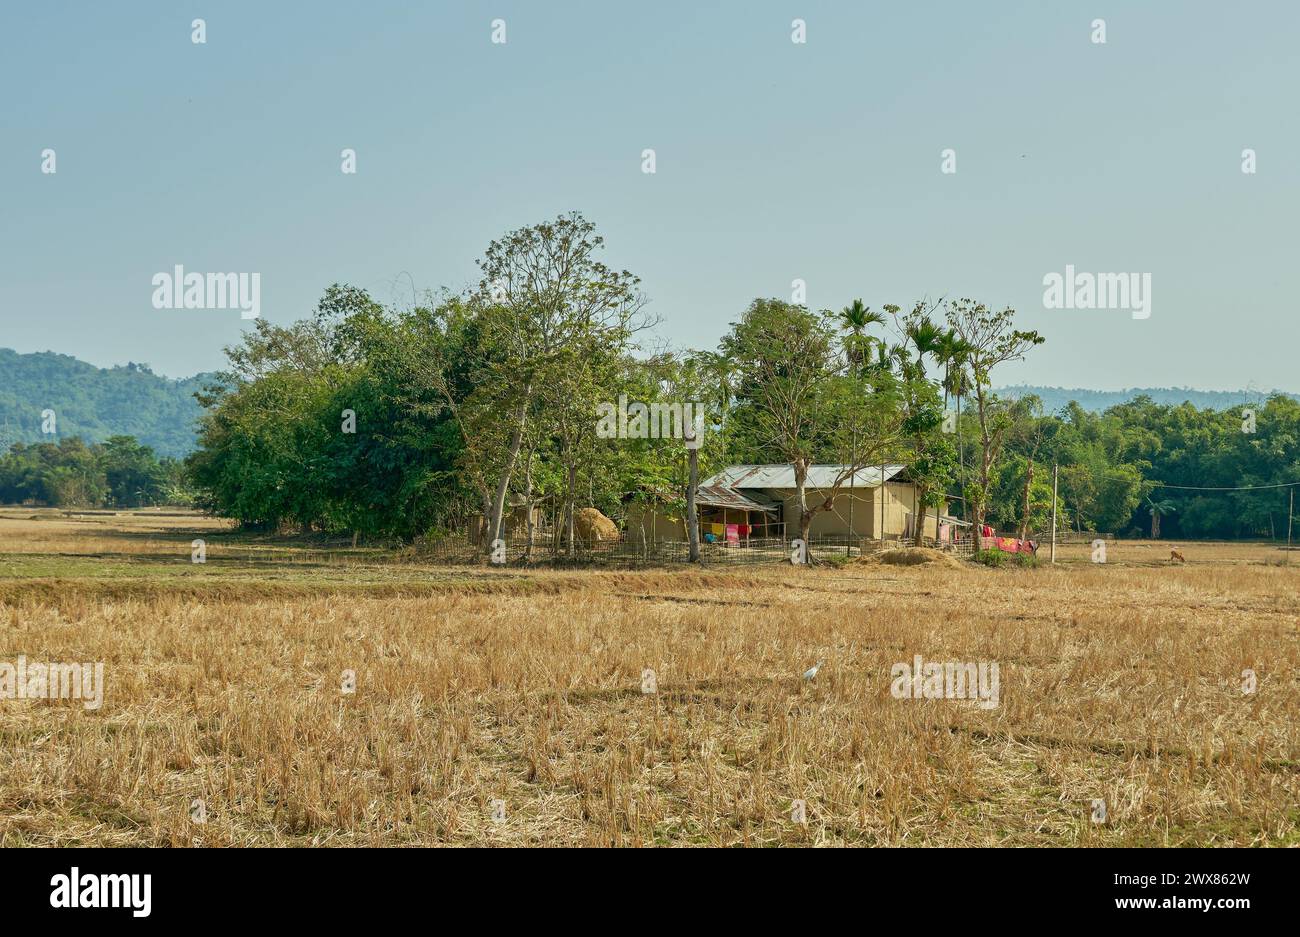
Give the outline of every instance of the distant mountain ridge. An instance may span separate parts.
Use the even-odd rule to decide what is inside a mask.
[[[1293,399],[1300,400],[1300,395],[1278,391],[1250,390],[1226,391],[1205,391],[1188,388],[1133,388],[1116,391],[1102,391],[1079,388],[1063,388],[1024,384],[997,388],[998,396],[1014,398],[1035,395],[1042,399],[1044,413],[1053,413],[1075,400],[1087,411],[1098,412],[1141,396],[1148,396],[1157,404],[1178,406],[1188,401],[1198,409],[1225,410],[1252,402],[1262,402],[1275,393],[1281,393]]]
[[[195,422],[203,411],[192,395],[216,378],[210,372],[176,380],[154,374],[147,366],[134,363],[102,369],[71,356],[48,352],[22,354],[0,347],[0,452],[7,451],[14,442],[37,443],[78,436],[87,442],[98,442],[114,435],[129,435],[152,447],[159,456],[183,457],[195,448]],[[55,411],[55,435],[42,432],[42,411],[48,409]]]
[[[116,435],[132,435],[162,456],[181,458],[194,450],[196,422],[203,411],[192,395],[217,379],[210,371],[178,380],[154,374],[146,365],[134,363],[103,369],[70,356],[51,352],[22,354],[0,347],[0,454],[15,442],[47,442],[76,435],[91,443]],[[1101,411],[1145,394],[1156,403],[1178,405],[1189,400],[1196,408],[1227,409],[1267,398],[1272,391],[1202,391],[1189,388],[1137,388],[1109,391],[1021,384],[996,389],[1001,397],[1039,396],[1047,413],[1055,412],[1073,400],[1089,411]],[[47,408],[56,411],[57,435],[43,434],[41,412]],[[1300,394],[1286,394],[1300,401]]]

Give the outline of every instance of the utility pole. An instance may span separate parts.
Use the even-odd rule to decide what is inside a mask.
[[[881,549],[884,549],[885,533],[885,498],[887,494],[885,476],[885,465],[883,461],[880,468],[881,515],[880,533],[879,540]]]
[[[1286,557],[1286,562],[1289,566],[1290,555],[1292,543],[1292,520],[1294,512],[1294,486],[1290,486],[1289,491],[1290,497],[1289,501],[1288,522],[1287,552]]]
[[[857,470],[857,460],[858,453],[856,446],[856,427],[853,433],[852,453],[853,464],[851,467],[853,471],[850,480],[849,513],[848,519],[849,525],[849,532],[848,543],[846,547],[846,557],[851,556],[853,542],[855,538],[853,523],[853,515],[855,496],[855,485]]]
[[[1052,518],[1052,534],[1050,562],[1055,565],[1056,559],[1057,521],[1057,502],[1058,480],[1058,464],[1054,462],[1053,469],[1053,495]]]

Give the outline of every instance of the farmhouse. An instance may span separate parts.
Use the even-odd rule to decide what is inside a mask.
[[[523,495],[511,495],[503,521],[504,536],[508,539],[521,539],[525,537],[529,520],[529,512]],[[469,516],[466,528],[469,542],[476,545],[480,544],[482,536],[487,527],[487,521],[482,513],[474,513]],[[535,531],[548,530],[548,519],[540,506],[534,505],[531,510],[531,518]]]
[[[700,483],[697,498],[701,539],[742,540],[753,538],[788,538],[798,535],[799,511],[793,465],[786,464],[730,466]],[[811,538],[899,539],[915,537],[917,491],[903,464],[881,466],[862,468],[844,481],[829,510],[815,512],[810,529]],[[682,507],[653,502],[631,506],[627,516],[627,535],[630,540],[650,542],[687,539]],[[806,499],[810,508],[823,504],[833,491],[836,479],[846,475],[847,467],[838,465],[811,465],[806,485]],[[925,538],[936,538],[936,522],[932,508],[926,515],[922,529]],[[943,524],[959,524],[944,513]]]

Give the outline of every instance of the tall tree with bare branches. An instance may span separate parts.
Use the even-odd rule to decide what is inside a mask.
[[[737,433],[754,453],[775,455],[792,466],[799,512],[799,538],[807,542],[814,513],[833,509],[835,498],[862,468],[875,465],[898,444],[903,418],[894,377],[888,369],[875,371],[868,380],[861,379],[836,334],[836,317],[829,313],[817,315],[800,306],[773,299],[757,299],[722,340],[722,350],[732,361],[739,378],[732,418],[740,424]],[[809,471],[820,459],[839,466],[828,487],[822,487],[823,501],[810,505],[807,495]]]
[[[596,346],[615,352],[625,347],[632,332],[649,324],[639,317],[645,302],[638,292],[639,280],[629,272],[612,270],[595,257],[604,244],[593,225],[576,212],[546,222],[518,229],[491,243],[479,265],[483,276],[473,298],[493,353],[485,362],[484,377],[496,399],[496,420],[507,427],[508,437],[495,464],[495,479],[489,504],[484,551],[489,553],[491,541],[500,536],[507,498],[528,423],[543,388],[563,374],[572,377],[570,369],[584,350]]]
[[[999,408],[992,390],[992,374],[994,369],[1008,362],[1022,360],[1029,349],[1043,342],[1044,338],[1035,331],[1018,330],[1014,326],[1014,309],[1006,308],[999,312],[992,312],[982,303],[964,298],[948,304],[947,317],[950,326],[965,346],[965,359],[972,377],[971,386],[976,401],[980,447],[979,474],[965,493],[971,508],[976,548],[982,547],[981,529],[988,509],[992,472],[1006,433],[1011,425],[1003,408]]]

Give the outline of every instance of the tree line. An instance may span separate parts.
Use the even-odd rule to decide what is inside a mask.
[[[1030,498],[1034,530],[1050,529],[1051,463],[1059,463],[1059,495],[1070,511],[1068,526],[1132,536],[1196,539],[1285,539],[1292,506],[1291,491],[1300,478],[1300,402],[1285,394],[1275,394],[1263,401],[1224,411],[1197,408],[1191,404],[1157,404],[1145,395],[1095,414],[1072,402],[1054,414],[1043,415],[1035,397],[1020,402],[1027,412],[1016,428],[1005,460],[998,470],[993,502],[1000,506],[994,517],[1004,525],[1014,514],[1015,493],[1024,491],[1026,477],[1032,474]]]
[[[487,247],[474,288],[433,296],[409,309],[386,309],[359,288],[330,286],[313,315],[286,328],[259,320],[242,345],[227,350],[231,367],[204,397],[199,449],[188,462],[203,505],[254,526],[285,526],[408,540],[480,518],[485,544],[498,535],[512,506],[541,506],[571,542],[575,508],[590,505],[618,519],[634,501],[667,501],[692,519],[697,480],[731,463],[782,463],[794,466],[800,516],[786,519],[790,535],[807,533],[814,514],[831,509],[834,492],[806,490],[810,465],[842,465],[834,489],[846,485],[857,468],[906,462],[928,512],[950,500],[956,517],[1026,533],[1050,526],[1052,463],[1059,464],[1058,524],[1088,530],[1198,537],[1280,536],[1286,519],[1287,489],[1199,493],[1160,485],[1241,487],[1296,481],[1300,404],[1280,394],[1261,404],[1248,433],[1239,414],[1134,400],[1095,415],[1074,404],[1045,414],[1037,397],[994,394],[995,377],[1044,341],[1040,334],[1016,327],[1015,312],[963,298],[872,307],[854,299],[840,309],[816,311],[778,298],[758,298],[741,311],[714,349],[669,350],[658,342],[637,277],[602,262],[603,239],[576,213],[511,232]],[[597,433],[597,415],[622,398],[646,405],[704,404],[698,441]]]
[[[926,509],[1025,534],[1050,527],[1053,465],[1059,465],[1058,524],[1073,529],[1197,538],[1286,536],[1287,487],[1212,492],[1189,489],[1282,485],[1299,479],[1300,403],[1280,394],[1258,404],[1250,416],[1136,399],[1095,414],[1074,403],[1048,414],[1037,397],[995,394],[995,377],[1044,341],[1040,334],[1017,327],[1014,311],[962,298],[871,306],[853,299],[837,310],[816,310],[779,298],[758,298],[742,309],[714,349],[669,350],[658,338],[637,278],[602,261],[603,239],[576,213],[514,231],[491,243],[479,261],[480,281],[459,293],[436,293],[407,308],[384,307],[359,288],[329,286],[313,314],[286,327],[259,319],[240,344],[227,349],[228,366],[200,394],[199,446],[184,465],[197,505],[250,526],[409,541],[478,523],[485,551],[514,509],[540,507],[569,545],[578,508],[593,507],[618,520],[639,500],[681,512],[696,535],[694,493],[700,479],[729,464],[780,463],[794,466],[799,516],[786,518],[788,537],[803,535],[860,468],[905,462]],[[642,432],[640,407],[669,414],[689,403],[704,416],[662,432]],[[830,492],[807,489],[808,470],[816,463],[842,466]],[[601,427],[601,416],[629,400],[633,429]]]
[[[198,450],[188,461],[202,505],[247,524],[409,539],[480,518],[485,545],[502,533],[504,518],[514,506],[545,506],[571,544],[575,509],[590,505],[616,518],[637,500],[669,501],[684,511],[693,535],[694,490],[701,476],[736,461],[793,464],[800,512],[786,524],[806,536],[813,518],[861,468],[904,460],[933,509],[957,481],[957,433],[944,432],[944,404],[952,396],[972,400],[974,468],[965,484],[972,518],[988,512],[1013,407],[991,394],[993,372],[1043,340],[1015,327],[1013,310],[994,311],[972,300],[871,308],[858,301],[835,313],[777,299],[755,299],[712,350],[673,351],[657,345],[638,278],[601,261],[602,239],[581,215],[573,214],[511,232],[487,246],[477,286],[405,309],[386,309],[356,287],[332,285],[311,317],[284,328],[259,320],[242,344],[227,350],[230,367],[204,396]],[[624,398],[645,406],[701,403],[707,416],[674,439],[597,433],[597,412]],[[844,466],[829,492],[807,490],[808,469],[819,462]]]
[[[74,436],[51,442],[32,444],[14,443],[0,459],[0,503],[40,505],[62,507],[137,507],[166,504],[183,504],[191,498],[187,483],[187,473],[183,463],[168,457],[158,458],[153,449],[128,436],[114,436],[101,443],[89,444]]]

